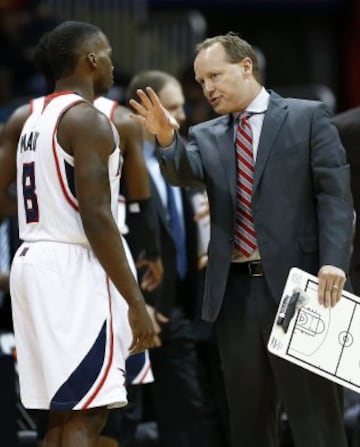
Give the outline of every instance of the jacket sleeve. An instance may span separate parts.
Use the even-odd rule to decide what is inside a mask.
[[[174,143],[167,148],[162,148],[156,145],[156,153],[160,166],[161,171],[170,183],[176,186],[200,186],[203,184],[204,176],[200,153],[196,143],[196,141],[192,134],[192,128],[189,131],[189,142],[186,144],[180,135],[176,132],[176,137]]]
[[[317,202],[317,210],[319,234],[320,266],[327,264],[334,265],[341,268],[346,272],[348,271],[351,251],[354,217],[354,213],[350,184],[350,168],[346,160],[346,156],[337,131],[331,120],[331,116],[326,107],[321,103],[314,111],[311,130],[311,164],[313,177],[314,195]]]

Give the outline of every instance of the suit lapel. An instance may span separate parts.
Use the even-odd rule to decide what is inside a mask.
[[[223,121],[218,124],[215,130],[215,135],[217,142],[216,147],[219,154],[219,160],[223,167],[223,172],[219,172],[224,181],[227,181],[235,210],[236,167],[236,160],[234,136],[234,130],[231,117],[227,116]]]
[[[272,92],[270,98],[269,104],[265,116],[260,137],[255,167],[254,177],[253,192],[255,192],[274,144],[274,142],[287,115],[287,104],[280,96]]]

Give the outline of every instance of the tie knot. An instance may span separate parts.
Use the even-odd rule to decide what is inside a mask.
[[[249,127],[250,127],[249,119],[253,114],[253,113],[246,111],[239,113],[238,121],[238,125],[240,128]]]
[[[243,129],[248,129],[248,131],[251,131],[251,122],[250,124],[249,119],[253,114],[253,113],[245,111],[241,113],[240,112],[238,119],[238,124],[237,126],[238,130]]]
[[[246,122],[247,122],[249,118],[254,114],[248,111],[243,111],[245,112],[241,112],[239,116],[239,124],[242,125]]]

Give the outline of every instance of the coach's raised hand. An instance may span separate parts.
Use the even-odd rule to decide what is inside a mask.
[[[158,97],[152,88],[147,87],[145,91],[140,89],[136,90],[139,97],[139,101],[132,99],[130,99],[129,103],[138,114],[131,114],[131,118],[133,119],[143,126],[151,133],[155,135],[160,146],[165,147],[170,145],[174,141],[175,135],[175,130],[179,129],[179,124],[162,105]]]

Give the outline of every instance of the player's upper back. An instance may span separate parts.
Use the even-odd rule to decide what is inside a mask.
[[[47,96],[43,101],[43,106],[40,111],[41,100],[37,101],[32,113],[24,125],[18,145],[17,160],[18,179],[17,179],[20,238],[27,241],[50,240],[88,245],[81,220],[75,187],[75,172],[74,157],[65,151],[60,145],[57,138],[58,126],[63,116],[69,109],[87,101],[77,94],[65,92]],[[112,209],[116,213],[120,160],[120,151],[114,134],[114,142],[115,150],[109,155],[109,178],[112,194]]]

